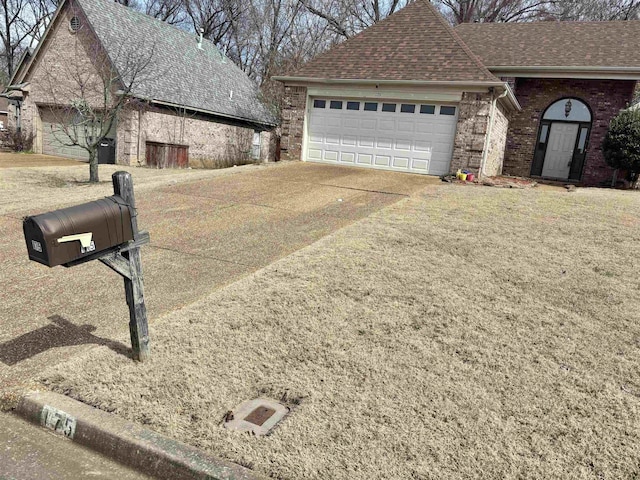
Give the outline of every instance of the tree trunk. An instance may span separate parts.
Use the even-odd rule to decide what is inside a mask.
[[[618,170],[617,167],[614,171],[611,183],[611,187],[614,188],[616,187],[618,174]]]
[[[99,182],[98,162],[98,158],[96,153],[94,149],[94,151],[90,152],[89,165],[90,174],[89,181],[91,183],[95,183]]]

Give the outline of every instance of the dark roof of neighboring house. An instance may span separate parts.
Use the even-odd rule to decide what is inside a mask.
[[[453,29],[427,0],[417,0],[378,23],[311,60],[289,76],[298,78],[386,80],[452,82],[498,82],[497,78],[485,68],[479,60],[460,39]]]
[[[458,25],[455,30],[465,42],[487,67],[510,66],[531,67],[542,66],[595,67],[640,67],[640,21],[572,22],[553,22],[514,23],[482,23]]]
[[[200,50],[196,35],[185,31],[109,0],[75,0],[88,19],[94,32],[119,71],[126,70],[122,63],[127,56],[120,54],[122,47],[137,48],[137,54],[152,55],[154,74],[132,88],[134,96],[260,124],[273,125],[278,123],[261,100],[257,86],[234,62],[223,56],[213,43],[205,39]]]

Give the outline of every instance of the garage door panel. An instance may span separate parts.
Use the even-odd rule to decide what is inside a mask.
[[[419,152],[428,153],[432,152],[432,143],[427,141],[417,140],[414,143],[414,151]]]
[[[390,166],[390,162],[391,158],[390,156],[380,155],[375,155],[375,159],[374,161],[376,166]]]
[[[358,129],[359,127],[359,119],[356,117],[348,117],[346,115],[342,122],[343,127],[347,128],[351,128]]]
[[[328,145],[338,145],[340,142],[340,134],[338,133],[327,132],[327,133],[324,138],[324,143]]]
[[[357,142],[357,136],[353,135],[343,135],[342,141],[341,144],[345,146],[356,146]]]
[[[334,150],[324,150],[322,159],[327,161],[336,162],[337,162],[339,156],[339,152]]]
[[[415,130],[415,122],[411,121],[401,120],[403,121],[398,121],[397,128],[398,126],[398,131],[402,132],[413,133]]]
[[[396,130],[396,123],[394,120],[386,119],[382,119],[378,122],[378,126],[377,130],[380,131],[387,132],[391,132]]]
[[[377,123],[375,119],[361,119],[360,122],[360,129],[364,131],[375,131],[376,129]]]
[[[452,154],[456,125],[456,116],[439,115],[441,105],[435,105],[433,114],[420,114],[420,105],[408,102],[401,108],[402,102],[398,101],[395,113],[391,112],[382,112],[378,101],[378,111],[364,110],[364,99],[347,101],[342,99],[343,110],[324,108],[312,108],[309,115],[309,128],[306,160],[319,162],[353,164],[369,167],[438,175],[448,172]],[[359,104],[359,110],[347,110],[345,106]],[[325,99],[328,108],[331,99]]]
[[[341,154],[340,161],[343,162],[349,163],[353,163],[355,162],[356,154],[352,152],[342,152]]]
[[[408,167],[410,163],[410,159],[407,157],[394,157],[393,160],[392,166],[396,168],[408,168]]]
[[[358,146],[362,147],[373,148],[374,146],[374,138],[372,137],[360,137],[358,141]]]
[[[412,149],[412,141],[409,139],[397,139],[395,143],[395,150],[411,151]]]
[[[392,139],[390,138],[378,138],[376,141],[376,148],[381,149],[391,149],[392,147]]]
[[[308,158],[312,160],[321,160],[322,158],[322,151],[321,149],[309,148],[308,151]]]
[[[370,154],[366,154],[358,153],[357,156],[357,162],[358,164],[367,165],[372,165],[373,157],[374,156]]]

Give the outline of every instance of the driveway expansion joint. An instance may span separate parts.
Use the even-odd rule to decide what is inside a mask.
[[[362,189],[363,188],[350,187],[328,184],[320,183],[317,185],[331,187],[341,189],[358,191],[370,193],[375,193],[387,195],[406,197],[410,197],[410,195],[405,193],[389,192],[380,190]]]

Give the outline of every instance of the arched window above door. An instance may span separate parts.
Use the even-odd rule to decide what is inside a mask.
[[[591,113],[587,105],[578,99],[572,98],[567,98],[557,101],[548,107],[543,116],[543,120],[578,122],[591,122]]]

